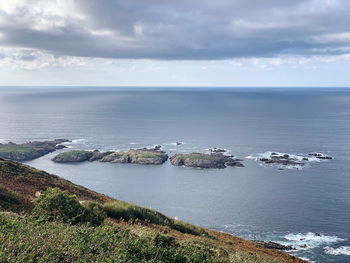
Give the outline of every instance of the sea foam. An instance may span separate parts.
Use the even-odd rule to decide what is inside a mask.
[[[343,255],[350,256],[350,246],[342,246],[337,248],[333,248],[328,246],[324,248],[324,252],[331,255]]]

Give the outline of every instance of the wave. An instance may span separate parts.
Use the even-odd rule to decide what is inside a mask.
[[[322,245],[335,243],[340,242],[345,240],[336,236],[332,236],[321,234],[310,232],[309,232],[305,234],[300,233],[296,234],[288,234],[283,237],[286,240],[279,243],[286,245],[292,245],[295,249],[300,250],[313,248],[318,247]]]
[[[324,252],[327,254],[332,255],[337,255],[335,256],[342,255],[350,256],[350,246],[342,246],[337,248],[333,248],[328,246],[324,248]]]

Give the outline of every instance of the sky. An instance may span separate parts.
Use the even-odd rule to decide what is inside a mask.
[[[0,0],[0,86],[18,85],[23,86],[202,86],[229,87],[241,86],[267,87],[281,86],[294,87],[350,87],[350,0],[190,0],[7,0]]]

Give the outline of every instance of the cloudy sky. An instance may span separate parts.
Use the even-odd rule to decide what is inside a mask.
[[[0,0],[0,85],[58,85],[155,86],[350,86],[350,0],[190,0],[15,0]]]

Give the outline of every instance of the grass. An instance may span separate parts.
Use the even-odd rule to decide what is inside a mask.
[[[169,225],[172,219],[171,219],[157,211],[123,201],[117,200],[110,202],[106,203],[103,207],[109,217],[116,219],[122,219],[127,221],[130,220],[143,220],[151,223],[163,225]]]
[[[0,153],[11,153],[15,152],[22,153],[28,153],[30,154],[35,152],[35,150],[33,148],[19,145],[13,144],[0,144]]]
[[[183,155],[183,158],[187,158],[191,160],[211,160],[212,158],[212,157],[207,155],[191,154],[187,154]]]
[[[287,256],[273,257],[267,253],[261,254],[250,251],[238,250],[239,243],[229,245],[218,245],[215,241],[207,242],[202,238],[201,239],[188,237],[180,238],[172,233],[165,233],[139,225],[134,225],[132,230],[128,226],[108,224],[97,227],[77,226],[56,222],[40,222],[31,217],[18,217],[11,215],[4,215],[0,213],[0,262],[4,263],[21,262],[118,262],[152,262],[185,263],[189,262],[198,263],[224,263],[228,262],[243,263],[261,263],[274,262],[278,263],[295,262],[303,262],[293,257]]]
[[[5,214],[0,211],[0,263],[21,262],[180,262],[236,262],[261,263],[274,262],[278,263],[295,262],[305,262],[295,257],[273,249],[266,249],[259,245],[232,235],[201,228],[166,216],[154,210],[117,200],[95,192],[56,176],[16,162],[0,158],[0,204],[3,200],[0,210],[20,212],[21,216],[14,214]],[[73,225],[58,221],[39,220],[32,215],[33,201],[36,192],[45,190],[51,187],[57,187],[68,192],[66,194],[75,194],[80,201],[90,200],[94,202],[83,202],[83,206],[96,211],[103,209],[109,217],[104,220],[101,226]]]
[[[144,158],[148,158],[159,159],[160,157],[158,155],[150,153],[140,153],[136,155],[139,157]]]
[[[58,154],[57,156],[68,157],[72,156],[83,157],[89,155],[91,156],[93,153],[89,151],[79,150],[75,150],[73,151],[69,151]]]
[[[197,226],[178,220],[168,217],[159,212],[155,210],[140,206],[130,203],[123,201],[117,201],[107,202],[103,207],[109,217],[119,220],[124,220],[128,221],[130,220],[134,221],[136,220],[145,221],[154,224],[160,225],[167,226],[175,230],[185,233],[193,235],[204,235],[209,236],[205,229],[201,227]]]

